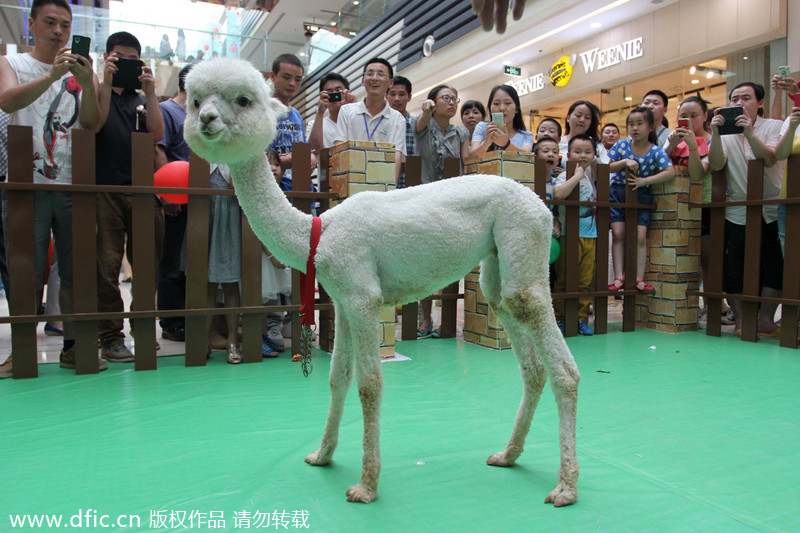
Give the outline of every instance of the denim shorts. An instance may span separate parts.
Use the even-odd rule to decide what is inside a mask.
[[[610,202],[625,203],[626,186],[619,184],[610,184]],[[637,190],[637,201],[641,204],[651,204],[653,201],[653,197],[649,187],[642,187]],[[649,227],[651,219],[651,209],[638,209],[638,225],[641,226]],[[625,222],[625,209],[612,207],[610,210],[610,222]]]

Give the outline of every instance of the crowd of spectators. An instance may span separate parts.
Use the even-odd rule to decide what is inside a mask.
[[[634,190],[640,203],[651,203],[650,185],[675,178],[675,165],[686,167],[691,179],[703,182],[703,202],[710,202],[710,172],[724,169],[728,179],[728,201],[746,199],[748,160],[765,160],[764,199],[785,197],[786,175],[783,160],[800,151],[800,106],[780,121],[781,105],[773,105],[771,118],[764,118],[765,88],[751,81],[738,84],[729,95],[730,105],[743,110],[729,125],[720,110],[709,110],[705,100],[693,95],[679,103],[677,124],[671,129],[665,117],[670,101],[663,91],[652,89],[628,115],[624,129],[613,123],[602,124],[602,111],[587,99],[572,102],[565,117],[545,117],[528,132],[516,89],[506,84],[492,88],[485,106],[475,99],[460,105],[457,88],[442,84],[431,90],[416,117],[407,110],[412,94],[412,80],[396,75],[390,61],[377,57],[364,62],[361,83],[366,96],[359,100],[352,94],[346,77],[330,72],[319,81],[319,98],[315,116],[306,124],[291,103],[306,74],[300,59],[288,53],[275,58],[269,77],[275,98],[288,107],[268,154],[275,178],[283,190],[292,191],[292,144],[309,141],[316,184],[326,184],[326,168],[316,169],[319,151],[347,141],[376,141],[395,145],[396,187],[405,187],[405,156],[418,155],[422,160],[422,184],[443,179],[445,158],[464,159],[491,151],[534,152],[548,167],[548,199],[564,199],[576,188],[583,202],[597,199],[592,163],[609,163],[611,202],[625,202],[626,190]],[[94,74],[92,60],[73,53],[68,46],[73,14],[66,0],[34,0],[29,23],[37,41],[33,51],[0,57],[0,124],[34,126],[34,183],[71,184],[71,130],[78,127],[96,131],[96,183],[129,187],[131,183],[131,133],[148,132],[155,136],[155,170],[171,162],[188,160],[188,148],[182,137],[187,101],[184,82],[191,65],[180,70],[178,95],[158,104],[153,72],[143,63],[136,88],[116,82],[119,62],[141,59],[142,49],[136,37],[124,31],[108,37],[101,80]],[[34,194],[36,295],[41,302],[48,258],[55,255],[60,286],[57,300],[64,315],[72,311],[72,206],[69,192],[37,190]],[[131,195],[123,192],[97,194],[98,311],[123,311],[119,282],[123,257],[132,260]],[[208,303],[237,308],[240,302],[241,254],[232,244],[241,240],[240,211],[234,196],[216,196],[211,202]],[[154,202],[156,263],[159,309],[182,309],[185,302],[185,249],[186,209],[159,197]],[[624,208],[611,208],[613,281],[607,289],[620,291],[627,275],[634,275],[636,291],[651,295],[655,289],[644,280],[650,210],[638,210],[636,273],[624,272]],[[764,205],[762,225],[762,296],[778,297],[781,291],[785,216],[784,206]],[[728,294],[741,293],[744,273],[744,206],[726,208],[724,287]],[[597,231],[593,208],[580,208],[579,290],[589,292],[593,284]],[[100,370],[107,368],[106,362],[131,362],[136,357],[125,342],[121,320],[103,320],[99,328]],[[264,304],[289,303],[288,270],[265,247],[262,258]],[[262,356],[275,357],[284,350],[287,317],[273,312],[264,322]],[[209,354],[214,327],[222,334],[229,364],[243,360],[237,337],[238,315],[229,312],[221,327],[210,325]],[[65,337],[59,363],[66,368],[75,368],[74,329],[68,320],[57,331]],[[762,304],[758,327],[760,336],[779,336],[774,304]],[[163,339],[185,341],[183,317],[160,318]],[[797,103],[798,84],[791,78],[775,76],[771,83],[778,102],[786,92]],[[429,299],[423,303],[418,325],[418,337],[436,336]],[[591,335],[589,298],[580,300],[578,333]],[[214,188],[233,188],[225,166],[213,166],[210,179]],[[701,266],[705,277],[708,265],[708,210],[703,210]],[[553,237],[565,244],[563,209],[554,209]],[[553,268],[555,290],[565,288],[563,253]],[[5,253],[0,253],[0,273],[5,291],[14,291],[5,266]],[[742,302],[731,299],[731,319],[741,330]],[[13,361],[10,356],[0,368],[0,377],[10,377]],[[559,326],[564,330],[563,304],[555,304]],[[2,227],[7,229],[7,199],[3,197]],[[572,176],[565,171],[567,160],[578,163]],[[0,252],[9,252],[7,233],[0,243]],[[4,180],[6,159],[2,153],[0,173]],[[55,252],[47,254],[52,239]]]

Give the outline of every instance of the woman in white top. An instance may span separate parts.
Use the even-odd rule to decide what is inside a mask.
[[[601,114],[599,108],[594,104],[585,100],[578,100],[569,107],[565,122],[565,134],[561,138],[559,145],[560,154],[566,161],[569,140],[575,135],[583,134],[588,136],[593,140],[596,147],[596,154],[600,163],[609,163],[607,152],[600,138],[599,129]]]

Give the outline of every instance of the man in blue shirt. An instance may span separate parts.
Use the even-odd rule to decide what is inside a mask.
[[[280,185],[283,190],[292,190],[292,142],[306,142],[305,129],[302,117],[298,111],[290,105],[290,100],[299,90],[304,74],[304,68],[300,60],[292,54],[282,54],[274,60],[270,77],[274,90],[273,96],[289,108],[289,113],[278,120],[276,138],[270,146],[278,152],[283,173]]]
[[[187,211],[178,205],[161,198],[165,215],[164,224],[164,237],[163,254],[159,267],[157,305],[160,310],[185,309],[185,275],[180,266],[180,257],[187,221]],[[175,161],[189,161],[189,148],[184,139],[183,130],[186,113],[186,100],[185,79],[193,64],[189,64],[180,70],[178,78],[178,95],[159,104],[164,123],[164,138],[155,145],[155,163],[156,169]],[[162,332],[162,338],[179,342],[185,341],[185,317],[163,317],[159,319]]]

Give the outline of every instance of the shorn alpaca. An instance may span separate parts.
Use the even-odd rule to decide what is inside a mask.
[[[559,412],[561,461],[557,486],[544,500],[557,506],[569,505],[577,499],[576,483],[579,471],[575,447],[577,391],[580,373],[556,325],[550,299],[548,268],[552,221],[550,211],[533,192],[508,178],[475,174],[385,193],[361,192],[321,215],[322,232],[316,255],[317,278],[334,301],[336,335],[330,371],[331,403],[320,448],[307,456],[305,462],[319,466],[330,464],[337,443],[344,402],[355,370],[364,419],[362,481],[347,490],[348,501],[369,503],[376,498],[380,468],[379,419],[383,382],[379,351],[379,308],[418,300],[459,279],[480,263],[480,284],[489,304],[506,328],[525,385],[512,433],[505,450],[488,458],[488,465],[511,466],[519,456],[549,372]],[[184,135],[192,150],[209,161],[229,165],[239,201],[256,235],[284,263],[304,272],[309,254],[312,217],[293,208],[275,182],[264,151],[275,135],[276,120],[287,109],[274,98],[260,73],[247,62],[230,58],[198,63],[187,77],[188,101]]]

